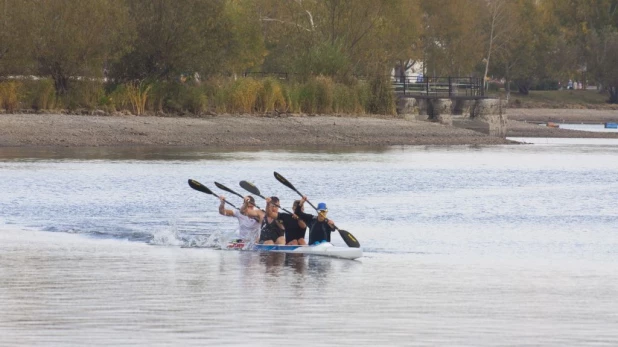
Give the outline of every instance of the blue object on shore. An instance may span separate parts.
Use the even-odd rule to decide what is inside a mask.
[[[607,122],[609,123],[605,123],[605,128],[618,129],[618,123],[613,123]]]

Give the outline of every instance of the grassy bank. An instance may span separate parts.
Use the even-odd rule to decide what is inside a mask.
[[[0,109],[4,109],[6,113],[19,112],[48,112],[63,113],[80,110],[100,110],[107,113],[156,114],[192,114],[215,113],[248,114],[277,112],[282,113],[331,114],[363,114],[368,113],[395,114],[395,99],[387,79],[379,78],[372,80],[351,80],[344,83],[336,81],[328,77],[318,76],[305,81],[282,80],[273,77],[265,78],[213,78],[203,81],[182,78],[176,81],[155,81],[149,82],[112,84],[89,80],[71,80],[71,88],[63,94],[58,94],[51,79],[32,79],[0,81]]]

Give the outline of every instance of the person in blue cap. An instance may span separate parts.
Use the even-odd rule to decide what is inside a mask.
[[[334,225],[335,225],[334,221],[327,219],[327,215],[328,211],[326,203],[322,202],[318,203],[317,208],[318,213],[317,216],[309,214],[303,212],[303,205],[306,200],[307,202],[307,197],[303,196],[294,212],[297,215],[304,221],[309,228],[309,245],[318,244],[322,242],[330,242],[331,238],[331,234],[335,229]]]

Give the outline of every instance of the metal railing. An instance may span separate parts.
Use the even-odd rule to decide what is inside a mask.
[[[396,78],[392,83],[394,90],[397,94],[407,96],[423,96],[431,98],[440,97],[458,98],[459,97],[465,98],[466,97],[475,98],[484,97],[484,90],[482,78],[470,77],[436,77],[425,76],[421,77],[414,77]]]
[[[482,78],[474,77],[433,77],[429,76],[409,77],[402,77],[390,75],[393,90],[397,95],[433,98],[481,98],[485,96],[484,84]],[[245,72],[242,76],[257,78],[273,77],[277,79],[287,80],[296,74],[293,73],[283,72]],[[368,76],[356,75],[353,76],[360,80],[366,80]]]

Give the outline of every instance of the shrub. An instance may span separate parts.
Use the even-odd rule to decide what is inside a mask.
[[[152,86],[142,82],[138,83],[136,82],[126,83],[126,92],[135,115],[140,115],[144,113],[146,104],[148,98],[148,94]]]
[[[31,108],[35,110],[54,109],[57,105],[57,100],[56,93],[53,81],[47,78],[33,80],[27,79],[22,82],[23,87],[23,91],[20,96],[23,107],[27,108]]]
[[[257,105],[257,110],[261,112],[270,112],[274,110],[283,111],[287,110],[287,104],[283,89],[279,81],[273,78],[267,78],[261,81],[261,88],[258,94]]]
[[[234,82],[232,85],[229,96],[229,103],[232,112],[251,113],[255,111],[259,92],[261,88],[261,84],[253,78],[243,78]]]
[[[333,105],[333,95],[334,83],[331,78],[322,76],[320,76],[315,79],[316,89],[315,88],[316,94],[315,93],[316,100],[317,112],[324,114],[332,113]]]
[[[367,109],[369,113],[378,114],[395,114],[395,100],[388,77],[380,76],[375,76],[370,82],[370,88],[371,94],[368,103]]]
[[[69,109],[84,108],[91,110],[97,108],[105,94],[102,82],[97,81],[80,80],[76,81],[72,81],[71,87],[66,95],[63,97]]]
[[[7,81],[3,82],[0,82],[0,107],[4,108],[8,112],[12,112],[18,108],[19,104],[19,93],[22,86],[21,82],[15,81]]]

